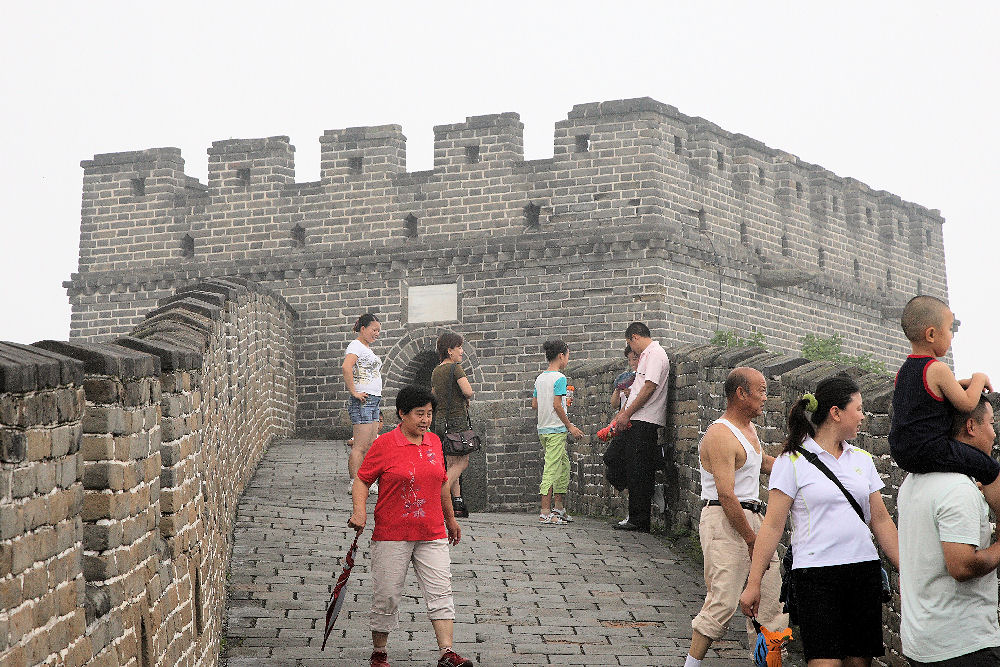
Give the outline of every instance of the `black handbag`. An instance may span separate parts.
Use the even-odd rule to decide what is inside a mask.
[[[606,477],[608,481],[613,487],[619,491],[624,490],[627,486],[627,469],[628,458],[625,446],[625,442],[622,435],[616,435],[610,441],[607,448],[602,457],[606,467]]]
[[[798,624],[798,610],[796,602],[795,589],[794,581],[792,575],[793,555],[790,543],[786,548],[781,564],[780,573],[782,578],[782,582],[779,595],[779,601],[784,603],[783,611],[789,615],[789,622],[792,624]]]
[[[779,601],[786,603],[784,610],[789,614],[791,623],[796,623],[797,613],[794,580],[792,576],[793,557],[791,545],[789,545],[782,560],[781,572],[782,576],[782,583]],[[796,451],[823,473],[838,487],[862,521],[867,526],[861,506],[854,497],[830,469],[820,460],[816,454],[799,447]],[[882,566],[881,571],[881,601],[885,603],[891,601],[892,593],[887,571]]]
[[[444,437],[442,444],[444,454],[448,456],[462,456],[467,455],[481,448],[481,439],[472,427],[468,412],[466,409],[467,429],[453,432],[446,413],[445,419],[446,423]],[[449,395],[449,399],[453,398],[457,384],[456,375],[457,364],[453,364]]]

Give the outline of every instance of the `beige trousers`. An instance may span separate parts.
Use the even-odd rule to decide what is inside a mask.
[[[409,565],[412,561],[414,571],[422,591],[430,620],[455,619],[455,611],[451,583],[450,554],[447,538],[428,541],[372,541],[372,574],[374,585],[370,619],[372,631],[388,633],[398,628],[398,609]]]
[[[699,535],[704,558],[704,573],[707,590],[706,599],[700,613],[692,620],[692,629],[713,640],[721,639],[725,633],[729,622],[738,607],[739,599],[746,584],[750,568],[750,557],[746,543],[737,531],[732,527],[721,506],[709,506],[702,509],[699,527]],[[761,582],[761,598],[757,621],[770,630],[778,631],[788,626],[788,615],[781,612],[782,604],[778,600],[781,584],[779,557],[774,554]],[[760,515],[744,509],[744,513],[752,529],[757,533],[762,522]],[[757,637],[749,619],[746,624],[751,647]]]

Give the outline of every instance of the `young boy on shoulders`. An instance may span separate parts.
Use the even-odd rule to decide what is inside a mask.
[[[567,377],[562,373],[568,363],[569,351],[567,344],[561,340],[549,340],[542,345],[549,365],[535,380],[532,405],[537,414],[537,430],[544,452],[544,465],[540,490],[540,523],[560,525],[573,521],[564,508],[564,495],[568,489],[570,464],[567,449],[567,431],[577,438],[583,437],[582,431],[570,422],[566,412]]]
[[[951,369],[937,358],[946,354],[952,343],[954,315],[945,302],[930,296],[922,295],[913,298],[905,306],[901,321],[903,331],[911,343],[912,353],[903,363],[896,376],[896,384],[893,396],[893,414],[889,437],[890,453],[900,467],[914,473],[941,472],[957,472],[971,476],[983,485],[983,491],[991,508],[1000,515],[1000,463],[981,451],[950,438],[952,419],[956,413],[969,413],[976,407],[984,390],[993,391],[989,379],[984,373],[974,373],[970,379],[957,380]]]

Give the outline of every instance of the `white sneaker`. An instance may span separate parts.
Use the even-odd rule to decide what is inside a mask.
[[[618,525],[623,526],[629,523],[629,516],[627,515],[624,519],[619,522],[618,521]]]
[[[569,513],[565,509],[559,510],[561,509],[553,508],[551,513],[558,516],[568,523],[573,522],[574,518],[567,514]]]
[[[554,512],[547,515],[539,515],[539,523],[547,525],[567,525],[569,522],[565,520],[560,516]]]
[[[368,492],[372,495],[378,495],[379,491],[378,483],[376,480],[371,486]]]

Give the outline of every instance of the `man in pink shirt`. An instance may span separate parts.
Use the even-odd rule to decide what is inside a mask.
[[[627,487],[629,491],[629,518],[627,522],[614,525],[618,530],[650,532],[650,503],[654,492],[655,471],[663,466],[663,452],[657,437],[658,429],[666,424],[667,381],[669,373],[669,358],[658,342],[652,340],[649,328],[641,322],[634,322],[625,330],[626,341],[634,352],[640,355],[635,377],[626,403],[613,421],[617,424],[632,424],[622,435],[627,458]]]

